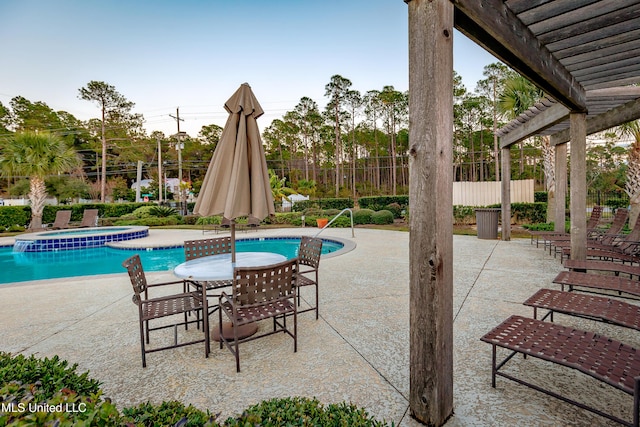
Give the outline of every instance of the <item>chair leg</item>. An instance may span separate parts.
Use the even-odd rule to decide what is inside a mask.
[[[319,294],[318,285],[318,281],[316,280],[315,288],[316,298],[316,307],[315,312],[316,310],[316,320],[318,320],[319,316]]]
[[[235,351],[236,365],[237,371],[239,374],[240,370],[240,366],[239,349],[239,342],[238,338],[237,323],[239,322],[234,322],[232,326],[233,327],[234,337]]]
[[[145,342],[145,338],[144,323],[140,321],[140,332],[141,346],[141,350],[142,364],[143,368],[146,367],[146,361]]]

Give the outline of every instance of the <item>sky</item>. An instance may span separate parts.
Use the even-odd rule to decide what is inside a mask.
[[[66,111],[82,121],[100,117],[98,105],[78,98],[78,90],[94,80],[108,83],[135,105],[133,112],[143,114],[147,133],[158,130],[168,135],[177,132],[176,111],[179,107],[180,129],[195,137],[203,125],[216,124],[223,127],[227,117],[223,105],[242,83],[248,82],[266,113],[257,121],[262,129],[294,108],[303,96],[310,97],[323,110],[327,102],[323,88],[336,73],[350,80],[354,89],[363,93],[389,85],[400,91],[408,90],[408,62],[407,5],[401,0],[112,0],[105,1],[76,0],[0,0],[0,38],[3,42],[0,72],[0,102],[7,107],[14,96],[21,96],[32,102],[40,101],[57,111]],[[460,74],[467,89],[473,91],[481,78],[484,66],[499,61],[459,33],[454,31],[454,69]]]

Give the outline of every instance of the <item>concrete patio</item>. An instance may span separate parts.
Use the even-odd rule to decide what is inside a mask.
[[[421,425],[409,416],[409,233],[357,228],[353,239],[349,229],[328,229],[320,236],[354,240],[356,249],[342,255],[323,259],[320,266],[320,318],[317,322],[311,312],[299,316],[298,353],[293,352],[293,341],[283,333],[240,345],[242,373],[236,373],[233,355],[214,343],[210,357],[205,359],[202,344],[147,355],[148,368],[141,368],[137,313],[129,280],[124,270],[122,274],[0,285],[0,350],[15,353],[34,354],[40,357],[60,355],[102,382],[103,393],[121,408],[146,401],[179,400],[221,415],[221,421],[264,399],[293,396],[316,397],[324,403],[347,401],[362,407],[378,419],[404,427]],[[454,415],[446,426],[584,426],[617,424],[500,377],[494,390],[491,386],[491,347],[479,338],[511,314],[532,315],[532,309],[521,304],[540,287],[560,288],[550,282],[562,268],[559,261],[524,238],[507,242],[454,235]],[[581,374],[536,359],[516,357],[510,363],[509,371],[621,417],[631,419],[632,397]],[[632,345],[640,345],[637,332],[586,320],[556,315],[557,322],[599,332]],[[199,230],[153,230],[143,244],[151,246],[203,237]],[[238,238],[246,237],[312,234],[317,230],[309,229],[274,229],[238,234]],[[175,279],[171,271],[164,273],[147,273],[151,282]]]

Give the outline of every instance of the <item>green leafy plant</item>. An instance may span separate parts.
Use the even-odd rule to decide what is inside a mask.
[[[214,421],[218,417],[210,413],[208,410],[202,411],[191,405],[186,406],[182,403],[177,401],[168,401],[157,405],[147,402],[134,407],[126,408],[122,409],[122,423],[142,427],[169,426],[179,425],[183,427],[217,426],[220,425]]]
[[[378,421],[373,418],[363,409],[359,408],[352,404],[343,403],[337,404],[332,404],[325,406],[316,399],[310,399],[302,397],[289,397],[287,398],[280,398],[264,401],[247,409],[244,413],[235,419],[231,418],[227,419],[224,425],[229,427],[250,426],[274,427],[287,426],[324,426],[328,427],[335,426],[363,427],[368,426],[376,427],[387,426],[387,423]]]
[[[358,209],[353,212],[354,225],[355,224],[371,224],[372,222],[372,216],[375,211],[374,211],[370,209]]]
[[[42,382],[41,389],[43,398],[50,398],[57,392],[63,389],[72,390],[82,395],[90,395],[99,392],[100,381],[89,378],[89,371],[81,374],[76,373],[77,364],[70,366],[66,360],[62,360],[58,357],[39,359],[32,355],[28,357],[21,355],[12,356],[10,353],[0,352],[0,384],[6,384],[12,381],[17,381],[23,384]]]
[[[178,211],[175,208],[167,206],[154,206],[149,209],[149,213],[151,216],[160,217],[168,217],[176,215],[178,215]]]
[[[393,224],[394,222],[394,217],[393,213],[387,210],[381,210],[373,213],[371,218],[373,224],[379,224],[377,225],[388,224]]]

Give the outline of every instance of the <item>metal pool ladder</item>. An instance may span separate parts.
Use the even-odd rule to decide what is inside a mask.
[[[353,211],[349,208],[345,208],[330,221],[313,236],[314,238],[318,236],[322,231],[330,226],[336,219],[342,215],[347,211],[348,211],[350,215],[351,223],[352,237],[355,237],[354,232]]]

